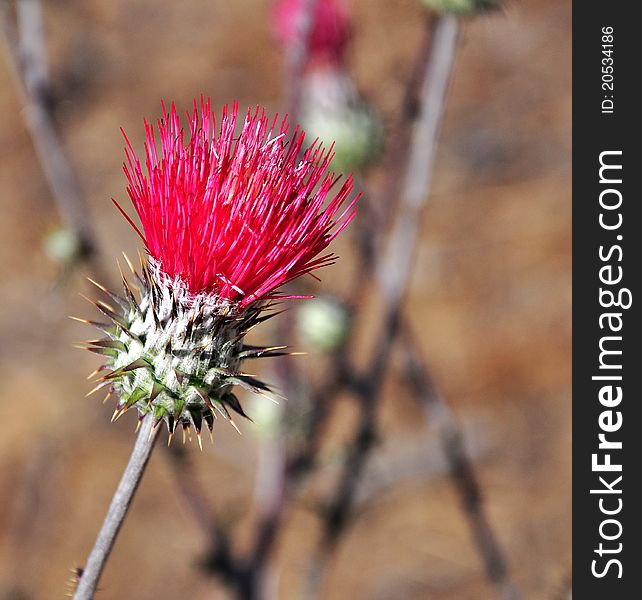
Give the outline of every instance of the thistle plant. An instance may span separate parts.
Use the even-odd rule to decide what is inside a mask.
[[[107,320],[103,323],[89,322],[104,331],[105,337],[88,342],[87,348],[106,358],[97,374],[106,370],[95,389],[105,388],[117,398],[114,420],[133,407],[145,425],[77,589],[75,598],[91,598],[99,576],[146,463],[154,434],[164,422],[171,438],[178,426],[196,431],[199,441],[203,423],[211,431],[217,415],[233,423],[230,412],[246,416],[234,390],[237,386],[261,394],[271,391],[268,385],[241,370],[243,360],[283,354],[287,349],[281,346],[262,347],[245,344],[244,337],[253,327],[275,315],[275,305],[288,296],[278,291],[285,283],[335,261],[334,255],[323,251],[356,214],[356,199],[349,200],[354,185],[351,176],[332,194],[339,178],[329,171],[332,152],[314,143],[303,152],[305,133],[297,128],[289,142],[287,119],[269,121],[262,110],[247,111],[239,136],[235,137],[239,107],[225,108],[218,128],[208,100],[201,100],[188,115],[187,134],[182,127],[175,106],[164,112],[156,128],[145,122],[145,170],[125,135],[127,191],[142,225],[142,230],[119,204],[115,203],[145,244],[147,258],[137,272],[128,260],[134,282],[122,275],[122,295],[99,286],[112,302],[96,301],[96,307]]]

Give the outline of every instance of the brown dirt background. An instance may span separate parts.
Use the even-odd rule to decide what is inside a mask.
[[[526,599],[563,599],[570,575],[570,3],[557,0],[513,0],[499,13],[464,24],[438,160],[434,193],[426,211],[406,310],[439,385],[464,424],[484,489],[487,508]],[[58,221],[23,120],[22,108],[5,60],[0,59],[0,410],[0,600],[62,598],[69,568],[83,563],[130,450],[134,417],[130,415],[109,426],[112,408],[84,395],[90,388],[84,377],[98,362],[70,346],[89,333],[66,318],[70,313],[92,317],[92,309],[77,296],[86,289],[79,273],[64,277],[45,257],[41,241]],[[185,108],[200,91],[212,96],[215,107],[237,97],[241,105],[260,103],[281,110],[281,60],[266,25],[267,1],[50,0],[44,7],[52,77],[65,97],[56,114],[108,259],[136,250],[136,237],[108,201],[110,197],[125,199],[120,125],[140,143],[143,117],[159,114],[159,98],[172,99]],[[398,375],[398,356],[382,405],[383,438],[372,458],[369,477],[383,472],[393,483],[363,503],[340,545],[323,588],[323,598],[472,600],[494,598],[435,442]],[[206,541],[177,496],[165,457],[156,452],[101,583],[100,599],[225,598],[225,588],[195,568]],[[421,9],[415,0],[353,0],[356,36],[349,61],[361,88],[390,124],[393,119],[421,27]],[[215,446],[189,448],[213,505],[227,521],[239,527],[238,548],[247,546],[254,521],[252,494],[258,442],[250,432],[241,437],[219,424]],[[273,560],[279,599],[297,598],[319,523],[308,502],[295,503]],[[324,289],[339,289],[349,275],[349,246],[340,246],[345,261],[324,274]],[[355,413],[348,400],[340,404],[333,430],[339,441]]]

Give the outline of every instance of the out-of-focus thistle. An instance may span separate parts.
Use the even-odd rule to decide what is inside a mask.
[[[334,165],[339,170],[362,170],[371,164],[379,155],[383,146],[383,127],[375,111],[361,96],[346,66],[345,55],[352,33],[349,11],[344,0],[324,0],[316,2],[309,35],[308,50],[304,70],[300,84],[301,90],[299,117],[302,127],[311,135],[317,137],[325,143],[335,143],[335,154]],[[297,41],[297,30],[305,0],[279,0],[275,5],[273,13],[275,35],[285,51]]]
[[[302,340],[316,349],[326,352],[332,352],[343,344],[347,335],[350,321],[350,315],[345,305],[336,298],[328,296],[316,298],[297,309],[297,331]]]
[[[345,69],[327,67],[309,71],[304,77],[300,114],[301,124],[308,132],[326,143],[335,142],[335,156],[334,163],[338,170],[361,171],[374,162],[380,154],[383,146],[383,126],[374,110],[360,95],[351,77]]]
[[[421,0],[422,4],[428,8],[440,14],[447,14],[447,13],[464,15],[479,12],[491,10],[497,8],[500,4],[499,0]]]
[[[185,134],[174,106],[157,122],[160,150],[156,144],[154,127],[146,123],[145,173],[127,138],[125,172],[129,184],[127,190],[142,223],[142,232],[117,203],[119,209],[144,241],[148,255],[138,274],[129,262],[138,295],[124,276],[122,296],[98,286],[113,302],[95,302],[98,309],[107,319],[107,323],[90,322],[106,332],[106,337],[88,342],[88,349],[107,358],[101,370],[108,370],[94,390],[105,387],[118,398],[114,420],[135,406],[141,419],[151,411],[155,426],[164,421],[171,436],[178,425],[200,433],[204,421],[211,432],[217,414],[231,421],[230,410],[246,416],[233,390],[236,385],[260,394],[270,392],[269,386],[239,369],[243,360],[285,354],[285,347],[256,347],[243,343],[248,330],[276,314],[273,307],[280,297],[278,288],[292,279],[333,262],[333,254],[319,255],[354,216],[356,199],[343,208],[354,186],[350,176],[331,199],[330,193],[338,178],[328,171],[333,152],[314,144],[299,158],[305,134],[297,128],[290,144],[286,141],[287,121],[269,121],[262,110],[248,111],[240,134],[235,138],[238,108],[224,109],[218,133],[209,102],[201,101],[188,116],[189,137]]]
[[[345,51],[352,35],[352,31],[349,13],[345,0],[316,0],[307,47],[306,64],[306,69],[312,69],[330,64],[339,64],[344,62]],[[287,48],[298,42],[299,29],[303,11],[305,7],[305,0],[277,0],[272,11],[272,23],[275,35],[282,48]]]
[[[57,227],[49,232],[43,240],[43,249],[48,258],[62,267],[68,268],[72,266],[80,260],[83,253],[82,242],[77,234],[69,228],[63,227]]]

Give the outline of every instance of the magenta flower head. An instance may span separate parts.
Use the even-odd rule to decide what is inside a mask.
[[[99,325],[108,337],[88,343],[89,349],[108,358],[103,368],[109,370],[95,389],[105,386],[119,398],[114,419],[135,405],[141,418],[152,411],[156,425],[164,420],[171,435],[179,424],[200,433],[203,420],[211,431],[216,414],[231,421],[229,409],[246,416],[232,389],[237,385],[262,394],[270,387],[239,369],[244,359],[283,354],[284,347],[249,347],[242,340],[249,329],[273,315],[274,299],[286,297],[278,291],[283,284],[334,261],[325,248],[355,215],[356,199],[348,201],[354,184],[350,176],[333,194],[338,178],[328,171],[333,152],[313,144],[303,152],[304,133],[296,130],[291,142],[287,140],[287,119],[269,121],[262,110],[249,111],[237,137],[238,108],[225,108],[218,127],[208,101],[202,100],[188,116],[187,130],[183,130],[174,104],[157,123],[157,131],[147,122],[144,169],[127,138],[125,172],[129,184],[127,190],[142,224],[142,231],[121,207],[117,205],[145,243],[148,259],[138,275],[130,264],[139,292],[137,297],[123,276],[124,293],[121,297],[108,291],[114,306],[97,301],[97,307],[110,321]]]
[[[352,32],[349,12],[345,0],[324,0],[316,2],[312,22],[312,29],[310,33],[308,51],[308,64],[314,66],[339,64],[343,62],[345,50],[350,40]],[[272,18],[273,28],[277,39],[283,48],[288,48],[297,43],[305,0],[277,0],[274,6]]]

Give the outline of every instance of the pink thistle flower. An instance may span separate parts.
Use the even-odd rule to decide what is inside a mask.
[[[309,43],[309,63],[322,64],[326,63],[337,64],[342,63],[345,49],[351,37],[351,27],[349,11],[344,0],[320,0],[316,3]],[[286,49],[297,42],[298,32],[303,0],[278,0],[273,10],[272,21],[277,40]]]
[[[146,123],[145,161],[146,175],[127,138],[125,172],[129,185],[127,190],[142,223],[144,234],[129,220],[144,240],[149,254],[160,263],[161,270],[171,278],[180,278],[194,294],[204,290],[243,307],[265,298],[286,282],[332,262],[331,253],[316,258],[352,219],[356,209],[353,200],[342,213],[338,213],[353,189],[353,179],[349,176],[334,197],[328,201],[331,190],[338,180],[327,171],[333,154],[314,144],[299,158],[305,135],[297,129],[292,144],[286,142],[287,122],[284,118],[277,127],[277,118],[270,123],[262,110],[248,111],[239,137],[235,138],[238,108],[234,103],[231,113],[225,106],[217,137],[215,118],[210,110],[210,101],[201,101],[200,114],[195,101],[192,114],[188,116],[190,137],[186,141],[175,106],[158,121],[159,152],[153,126]]]
[[[211,431],[217,414],[231,421],[230,410],[246,416],[232,389],[237,385],[259,394],[270,392],[269,386],[239,369],[243,360],[284,354],[284,346],[257,347],[244,344],[244,337],[251,328],[277,313],[264,314],[282,284],[332,262],[335,257],[324,250],[355,215],[357,199],[347,201],[354,185],[351,177],[331,196],[338,178],[327,171],[333,155],[315,143],[300,156],[305,134],[296,129],[293,142],[286,142],[287,121],[268,120],[262,110],[248,111],[239,136],[235,137],[238,108],[224,109],[218,132],[209,101],[202,100],[188,116],[189,138],[184,134],[174,104],[157,123],[161,148],[157,147],[154,128],[146,123],[145,172],[126,137],[125,173],[130,197],[142,223],[142,232],[116,202],[117,206],[144,241],[150,258],[140,274],[130,265],[140,295],[137,299],[124,275],[122,297],[98,286],[114,303],[96,302],[97,309],[107,318],[108,323],[91,323],[106,333],[106,337],[88,342],[87,349],[107,358],[100,370],[108,370],[92,391],[106,387],[119,398],[113,419],[135,406],[141,419],[151,411],[155,426],[164,420],[171,437],[179,423],[185,430],[193,426],[199,437],[203,421]]]

